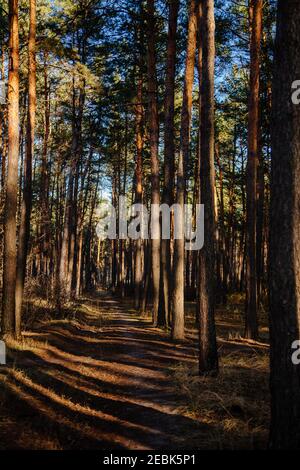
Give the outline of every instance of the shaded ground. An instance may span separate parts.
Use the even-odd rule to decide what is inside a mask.
[[[263,446],[266,436],[265,428],[257,420],[255,416],[264,405],[266,376],[266,370],[252,361],[260,354],[264,357],[267,347],[263,344],[248,345],[239,340],[234,318],[229,325],[220,318],[220,354],[224,359],[219,380],[197,378],[197,358],[196,335],[192,328],[188,330],[189,341],[184,344],[174,344],[168,338],[165,332],[152,328],[149,320],[138,318],[127,303],[117,301],[107,296],[99,296],[85,300],[73,319],[47,321],[36,329],[25,333],[23,344],[11,343],[9,353],[9,367],[0,367],[0,398],[3,410],[0,414],[0,448],[69,449],[112,449],[116,448],[137,449],[164,449],[229,447],[239,438],[241,422],[246,436],[241,445],[248,448]],[[262,387],[257,397],[247,396],[250,388]],[[232,380],[236,382],[236,399],[232,400],[233,391],[227,389]],[[231,401],[226,403],[228,392]],[[247,407],[243,405],[246,399]]]

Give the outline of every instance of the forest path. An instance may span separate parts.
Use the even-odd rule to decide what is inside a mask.
[[[37,330],[25,333],[25,344],[20,351],[12,351],[11,360],[16,364],[0,375],[5,384],[6,396],[6,406],[10,407],[20,426],[14,426],[14,448],[33,447],[38,448],[85,449],[117,448],[134,449],[163,449],[196,448],[199,444],[199,434],[207,431],[207,427],[185,415],[182,405],[184,398],[177,389],[170,370],[175,364],[182,363],[193,365],[196,361],[196,350],[188,344],[174,345],[163,331],[153,328],[149,320],[139,318],[126,302],[121,302],[106,295],[100,295],[85,299],[79,311],[72,320],[53,320],[44,324]]]

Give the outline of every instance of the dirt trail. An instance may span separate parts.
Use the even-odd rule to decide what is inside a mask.
[[[184,362],[192,365],[196,360],[196,351],[189,345],[174,345],[162,331],[152,328],[148,320],[141,320],[127,305],[107,296],[99,296],[85,301],[80,314],[71,321],[53,321],[26,335],[27,347],[12,356],[16,366],[0,372],[6,391],[6,404],[20,426],[11,425],[14,433],[14,443],[8,446],[19,448],[30,447],[41,448],[84,449],[118,448],[133,449],[172,449],[197,447],[200,434],[207,431],[206,427],[184,415],[181,405],[184,397],[177,391],[170,372],[172,367],[179,362]]]

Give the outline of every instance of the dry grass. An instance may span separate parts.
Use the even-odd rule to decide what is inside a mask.
[[[197,366],[191,366],[191,362],[181,363],[171,369],[172,381],[184,397],[184,402],[179,401],[177,411],[183,416],[197,420],[202,427],[195,440],[195,446],[204,449],[246,449],[265,448],[267,443],[269,419],[269,392],[268,379],[269,365],[267,340],[268,332],[267,324],[264,317],[260,316],[260,342],[246,341],[243,337],[243,299],[231,298],[232,304],[227,307],[218,310],[216,315],[220,361],[220,372],[217,378],[207,377],[199,377]],[[38,326],[35,330],[24,333],[23,339],[19,342],[12,340],[7,344],[12,366],[9,374],[2,373],[0,366],[0,448],[11,448],[58,449],[63,447],[59,437],[54,431],[52,438],[48,430],[48,423],[42,420],[43,401],[25,396],[23,401],[31,400],[36,410],[35,420],[44,432],[39,435],[21,406],[15,412],[16,416],[10,415],[5,404],[14,402],[15,397],[22,394],[22,387],[6,394],[3,390],[9,390],[7,376],[14,377],[17,382],[33,390],[35,395],[47,395],[49,399],[58,406],[73,410],[87,417],[103,417],[103,410],[95,412],[84,403],[80,406],[76,401],[76,397],[67,398],[59,393],[52,394],[39,383],[33,384],[24,372],[16,368],[15,361],[31,352],[52,366],[56,364],[63,366],[83,379],[100,379],[104,382],[110,383],[115,381],[118,364],[105,362],[106,373],[101,370],[104,364],[102,360],[73,354],[50,344],[44,331],[50,332],[58,328],[65,329],[65,337],[73,339],[74,333],[68,332],[67,325],[71,326],[80,335],[81,329],[100,336],[85,339],[85,346],[96,344],[101,338],[102,330],[117,316],[114,307],[116,302],[112,301],[108,306],[105,317],[99,316],[99,305],[92,298],[82,299],[82,304],[73,305],[62,318],[58,319],[55,311],[44,300],[32,298],[30,302],[30,313],[27,324]],[[187,303],[189,344],[193,344],[198,335],[195,326],[195,304],[191,302]],[[64,422],[66,427],[81,433],[81,425],[68,421],[58,412],[52,416],[53,409],[49,406],[43,410],[45,415],[53,417],[53,421]],[[129,378],[117,376],[118,383],[122,386],[126,386]],[[121,305],[127,313],[134,312],[131,303]],[[92,439],[94,431],[86,429],[86,435]],[[139,377],[137,383],[131,378],[132,386],[140,386]],[[76,383],[77,394],[83,393],[78,383]],[[58,372],[53,368],[53,375],[56,379]],[[186,435],[187,441],[193,437]]]
[[[197,368],[192,369],[180,364],[172,370],[177,387],[186,394],[185,412],[190,416],[197,419],[202,423],[208,425],[210,430],[199,444],[202,448],[213,449],[244,449],[265,448],[268,436],[269,408],[268,373],[268,353],[254,352],[242,355],[239,351],[221,356],[220,361],[220,372],[218,378],[208,377],[199,377]]]
[[[7,401],[13,399],[8,393],[5,385],[6,377],[0,372],[0,441],[0,450],[19,449],[44,450],[62,450],[59,441],[53,436],[48,435],[46,433],[37,432],[32,426],[32,418],[25,417],[22,419],[20,415],[18,416],[12,415],[7,406]]]

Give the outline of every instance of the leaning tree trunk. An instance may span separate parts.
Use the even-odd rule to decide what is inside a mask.
[[[246,225],[247,236],[246,241],[247,258],[246,259],[246,315],[245,338],[255,339],[258,333],[257,318],[257,275],[256,252],[256,240],[257,232],[256,228],[257,216],[257,177],[258,155],[259,115],[259,87],[260,65],[260,47],[262,27],[262,14],[263,0],[250,0],[251,33],[250,54],[250,90],[248,120],[248,156],[246,182],[247,194]]]
[[[26,147],[25,172],[24,179],[24,191],[21,212],[21,220],[19,232],[19,240],[17,256],[16,300],[15,313],[15,322],[16,336],[19,337],[21,333],[21,314],[23,294],[25,278],[28,246],[30,231],[30,219],[32,199],[32,163],[34,148],[35,114],[36,112],[36,59],[35,55],[36,33],[36,5],[35,0],[30,0],[30,16],[29,39],[29,56],[28,97],[28,113],[27,124]]]
[[[200,252],[199,273],[199,298],[198,303],[199,315],[199,368],[200,374],[211,373],[218,373],[218,361],[214,313],[215,289],[215,260],[216,238],[215,215],[215,180],[214,157],[214,76],[215,42],[214,0],[203,0],[203,37],[203,68],[202,91],[201,95],[202,103],[201,146],[201,182],[200,186],[201,202],[204,206],[205,213],[204,218],[204,246]]]
[[[300,366],[292,361],[292,343],[300,338],[300,192],[299,184],[300,176],[300,104],[293,104],[291,88],[294,80],[299,79],[300,61],[300,4],[292,0],[278,0],[278,12],[273,91],[272,132],[272,159],[271,182],[269,275],[270,305],[271,384],[271,416],[270,447],[279,449],[300,449]]]
[[[147,0],[147,20],[148,42],[148,85],[149,123],[150,145],[151,167],[151,257],[153,296],[153,324],[157,325],[158,318],[159,298],[160,274],[160,224],[159,215],[160,193],[159,165],[158,154],[159,128],[157,100],[156,58],[155,53],[155,41],[156,37],[155,30],[156,26],[155,17],[154,0]]]
[[[2,313],[2,335],[13,335],[15,324],[14,318],[15,312],[16,261],[16,224],[18,181],[19,136],[19,42],[18,19],[18,0],[9,0],[9,64],[8,87],[8,155],[7,172],[6,195],[4,219],[4,259],[3,282]]]
[[[177,175],[177,182],[176,203],[180,206],[182,213],[182,217],[178,217],[178,230],[180,234],[180,238],[175,239],[174,246],[173,285],[171,304],[172,326],[172,338],[178,340],[184,339],[184,249],[185,244],[183,223],[184,225],[183,215],[186,189],[185,180],[186,175],[185,168],[189,159],[190,128],[191,124],[192,100],[192,95],[194,76],[195,55],[196,49],[197,30],[199,10],[199,0],[191,0],[190,4],[186,60],[183,99],[181,121],[180,149],[178,162]]]

